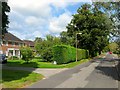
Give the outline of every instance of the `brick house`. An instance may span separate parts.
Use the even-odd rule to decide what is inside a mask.
[[[19,50],[21,46],[24,46],[25,45],[23,41],[17,37],[12,34],[8,32],[9,33],[5,33],[4,39],[0,41],[1,44],[0,49],[0,53],[2,53],[9,57],[11,56],[15,56],[20,57],[20,50]]]
[[[26,44],[25,45],[29,47],[34,48],[34,44],[36,44],[32,41],[28,40],[24,40],[22,41]]]

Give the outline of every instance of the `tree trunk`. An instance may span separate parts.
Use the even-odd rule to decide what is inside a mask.
[[[101,50],[99,50],[99,56],[101,54]]]

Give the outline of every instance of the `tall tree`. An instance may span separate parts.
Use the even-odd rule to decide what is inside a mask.
[[[119,48],[117,49],[119,53],[120,51],[119,47],[120,49],[120,1],[116,2],[98,2],[92,3],[95,5],[97,9],[101,10],[101,8],[103,12],[107,13],[107,14],[112,21],[114,26],[113,30],[112,28],[111,37],[112,35],[111,39],[113,39],[113,37],[116,37],[116,40],[118,44],[118,45]]]
[[[42,42],[42,38],[40,37],[36,37],[34,41],[35,42]]]
[[[73,42],[75,43],[73,44],[78,43],[78,47],[81,48],[88,49],[91,57],[95,56],[95,55],[98,51],[100,55],[100,53],[104,47],[108,44],[108,38],[109,40],[108,35],[109,37],[110,33],[112,26],[111,20],[102,12],[96,8],[92,6],[89,4],[85,4],[83,5],[77,10],[77,14],[75,14],[73,15],[73,19],[71,21],[68,25],[67,27],[68,31],[67,30],[68,35],[73,37],[75,38],[77,34],[77,36],[78,42]],[[76,33],[78,33],[81,32],[82,34],[80,35]]]
[[[65,31],[64,31],[60,33],[60,39],[63,45],[64,44],[73,46],[74,38],[73,37],[69,37],[67,32]]]
[[[10,8],[7,3],[8,2],[1,2],[0,0],[1,6],[0,4],[0,8],[2,11],[2,27],[0,27],[2,31],[2,35],[4,35],[7,31],[8,25],[9,23],[8,14],[6,13],[10,12]]]

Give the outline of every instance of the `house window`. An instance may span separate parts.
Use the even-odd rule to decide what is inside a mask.
[[[6,41],[3,41],[3,45],[6,45]]]
[[[15,44],[15,45],[19,45],[16,41]]]
[[[6,42],[6,46],[8,46],[8,42]]]
[[[8,46],[8,42],[7,41],[3,41],[3,44],[7,46]]]
[[[12,42],[8,42],[9,45],[12,45]]]
[[[15,42],[12,42],[12,45],[15,46]]]

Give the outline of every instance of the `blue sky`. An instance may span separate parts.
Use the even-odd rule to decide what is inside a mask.
[[[55,0],[8,0],[8,3],[11,9],[11,12],[9,14],[9,18],[10,22],[9,26],[8,31],[20,38],[20,39],[24,39],[33,40],[36,38],[34,37],[40,37],[44,38],[47,34],[51,34],[55,36],[59,36],[60,32],[65,31],[66,31],[66,25],[71,21],[72,17],[72,15],[76,13],[76,11],[81,5],[87,1],[88,3],[88,0],[87,0],[83,2],[83,0],[59,0],[61,1]]]

